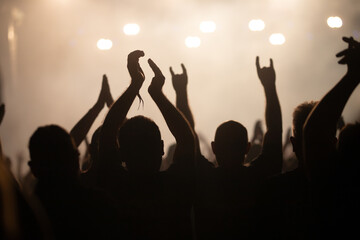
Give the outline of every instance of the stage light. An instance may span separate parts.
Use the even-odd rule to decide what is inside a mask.
[[[342,19],[340,17],[336,16],[332,17],[330,17],[327,19],[327,23],[330,28],[341,28],[343,23],[342,24]]]
[[[284,44],[286,40],[283,34],[279,33],[275,33],[271,35],[269,39],[269,40],[272,45],[280,45]]]
[[[107,39],[100,39],[97,41],[97,45],[98,49],[103,50],[109,50],[111,49],[113,44],[111,40]]]
[[[200,38],[198,37],[192,36],[190,36],[185,39],[185,43],[188,48],[196,48],[200,46],[201,42]]]
[[[250,30],[253,31],[260,31],[264,30],[265,26],[265,24],[263,20],[259,19],[254,19],[250,21],[248,25]]]
[[[204,21],[202,22],[201,22],[200,26],[200,30],[205,33],[210,33],[215,31],[216,30],[216,26],[215,22],[211,21]]]
[[[132,23],[130,24],[126,24],[123,29],[124,33],[127,35],[136,35],[140,32],[140,28],[138,24]]]

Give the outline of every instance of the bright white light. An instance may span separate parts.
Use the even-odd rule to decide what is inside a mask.
[[[124,33],[127,35],[136,35],[140,32],[140,28],[138,24],[132,23],[130,24],[126,24],[123,29]]]
[[[201,42],[200,38],[198,37],[190,36],[185,39],[185,43],[188,48],[196,48],[200,46]]]
[[[248,25],[250,30],[253,31],[260,31],[264,30],[265,26],[265,24],[263,20],[259,19],[254,19],[250,21]]]
[[[201,22],[200,26],[200,30],[205,33],[210,33],[215,31],[216,30],[216,26],[215,22],[211,21],[204,21],[202,22]]]
[[[341,28],[343,23],[342,24],[342,19],[340,17],[336,16],[332,17],[330,17],[327,19],[327,23],[330,28]]]
[[[107,39],[100,39],[97,41],[97,45],[98,49],[103,50],[109,50],[111,49],[113,44],[111,40]]]
[[[280,33],[275,33],[271,35],[269,39],[270,43],[273,45],[280,45],[284,44],[286,40],[285,39],[284,35]]]

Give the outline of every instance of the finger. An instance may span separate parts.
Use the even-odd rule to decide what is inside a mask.
[[[348,43],[354,39],[352,37],[348,38],[350,37],[342,37],[342,40]]]
[[[339,64],[346,64],[347,62],[347,58],[345,57],[338,61]]]
[[[346,49],[336,54],[336,57],[340,57],[346,55],[347,54],[349,49]]]
[[[172,67],[170,67],[170,72],[172,77],[174,77],[175,74],[174,73]]]
[[[259,58],[257,55],[256,60],[256,67],[259,72],[260,69]]]
[[[162,73],[158,66],[154,63],[152,59],[150,59],[149,57],[148,62],[151,68],[155,74],[156,75],[162,75]]]
[[[183,63],[181,63],[181,67],[182,67],[183,74],[187,75],[187,71]]]
[[[354,38],[353,37],[347,38],[349,37],[345,37],[341,38],[344,39],[342,40],[348,43],[351,42],[355,42]]]
[[[106,75],[104,73],[102,81],[103,80],[102,84],[103,82],[103,85],[107,83],[108,80]]]
[[[273,61],[271,57],[270,59],[270,68],[274,68],[273,63]]]

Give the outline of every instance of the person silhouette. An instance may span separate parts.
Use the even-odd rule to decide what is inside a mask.
[[[275,72],[272,59],[270,59],[270,67],[260,67],[259,59],[257,56],[256,61],[256,67],[259,78],[264,88],[266,100],[265,119],[267,129],[263,139],[263,146],[261,154],[255,159],[249,167],[244,166],[245,157],[249,150],[251,145],[248,140],[247,129],[240,123],[232,120],[224,122],[216,129],[214,141],[211,143],[212,149],[216,157],[219,167],[206,172],[199,178],[202,178],[202,187],[197,189],[198,195],[203,197],[197,201],[198,222],[197,228],[198,234],[198,239],[237,239],[242,238],[246,239],[253,238],[256,234],[257,210],[257,197],[260,185],[264,181],[273,175],[281,173],[282,163],[282,125],[281,110],[276,91],[275,80]]]
[[[124,234],[117,208],[112,205],[110,200],[101,192],[82,187],[79,183],[79,152],[70,134],[62,128],[56,125],[48,125],[38,128],[32,135],[29,142],[30,161],[28,163],[33,174],[38,180],[35,190],[35,194],[39,199],[43,206],[47,214],[52,225],[55,238],[62,239],[71,236],[75,238],[86,237],[92,239],[103,238],[107,239],[120,234]]]
[[[349,98],[359,83],[360,77],[359,65],[360,61],[360,43],[351,38],[343,37],[343,40],[348,44],[348,48],[338,53],[336,56],[341,58],[338,63],[347,65],[347,72],[340,80],[319,102],[308,117],[303,129],[304,143],[303,153],[305,162],[305,168],[311,187],[310,195],[311,197],[311,215],[309,218],[310,229],[312,236],[325,238],[334,236],[341,237],[350,237],[356,234],[356,226],[359,221],[354,221],[353,216],[358,216],[359,211],[357,194],[360,188],[357,179],[358,171],[358,163],[354,164],[358,152],[358,148],[346,147],[344,148],[348,134],[345,127],[345,132],[340,134],[342,141],[337,141],[336,136],[337,126],[343,110]],[[354,126],[354,135],[349,138],[349,142],[356,141],[358,132]],[[339,143],[339,149],[337,149],[337,143]]]
[[[112,106],[107,115],[101,130],[99,143],[100,165],[100,185],[105,189],[116,199],[124,214],[128,217],[130,228],[132,232],[132,238],[137,239],[192,239],[192,230],[190,214],[193,197],[193,176],[195,149],[195,141],[193,132],[188,122],[182,115],[170,102],[162,92],[165,78],[155,63],[150,58],[148,62],[155,75],[148,89],[150,95],[158,107],[176,141],[176,147],[173,158],[175,162],[164,172],[159,171],[162,159],[164,146],[159,128],[154,121],[144,116],[135,116],[125,121],[126,116],[145,79],[144,74],[139,63],[139,58],[144,56],[144,52],[137,50],[128,55],[128,68],[131,78],[131,84]],[[126,163],[126,168],[122,167],[122,162]]]

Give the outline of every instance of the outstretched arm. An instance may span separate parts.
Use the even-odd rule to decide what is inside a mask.
[[[359,83],[360,79],[360,71],[359,67],[360,59],[360,44],[351,38],[342,38],[345,42],[349,43],[349,48],[337,54],[337,57],[344,57],[338,62],[341,64],[347,64],[348,70],[344,77],[326,94],[313,110],[309,116],[304,126],[304,147],[305,165],[310,178],[319,174],[320,167],[324,169],[331,164],[328,160],[332,159],[332,155],[335,150],[337,123],[345,106],[345,105],[352,93]]]
[[[163,93],[162,90],[165,81],[165,77],[163,75],[161,71],[155,63],[149,58],[148,62],[153,71],[155,75],[153,78],[148,90],[149,93],[161,112],[171,132],[175,138],[177,146],[174,155],[174,162],[180,165],[187,167],[194,167],[195,145],[195,141],[193,132],[188,122],[184,117],[171,103]]]
[[[263,146],[262,155],[267,155],[266,160],[261,163],[266,171],[267,171],[266,175],[271,175],[281,173],[282,165],[282,121],[281,110],[279,100],[277,95],[275,81],[276,77],[272,59],[270,59],[270,67],[265,67],[261,68],[259,62],[259,57],[256,57],[256,65],[258,76],[264,88],[266,100],[265,119],[267,129],[263,141]]]
[[[129,110],[143,83],[145,79],[144,74],[139,64],[139,58],[143,56],[145,52],[138,50],[131,52],[128,56],[128,63],[127,67],[131,77],[131,82],[129,87],[125,91],[119,98],[111,107],[104,121],[101,132],[99,145],[100,157],[101,159],[116,155],[118,146],[117,143],[117,134],[119,129],[123,123]]]
[[[113,101],[110,92],[110,90],[108,82],[106,75],[103,75],[102,86],[99,97],[97,101],[93,107],[82,117],[72,129],[70,132],[70,134],[73,138],[77,147],[78,147],[85,138],[92,125],[100,112],[103,108],[105,103],[110,104],[111,106],[111,101]]]
[[[204,159],[200,157],[202,155],[201,152],[199,139],[197,134],[195,130],[195,124],[192,112],[189,105],[188,98],[187,88],[188,80],[187,71],[184,65],[185,64],[181,64],[182,69],[182,73],[180,74],[175,74],[173,71],[172,67],[170,67],[170,72],[172,77],[172,81],[173,87],[176,93],[176,106],[184,116],[189,123],[195,135],[196,151],[198,156],[196,159],[200,161]]]
[[[187,88],[188,80],[187,71],[184,65],[185,64],[181,64],[182,70],[183,72],[180,74],[175,74],[173,71],[172,67],[170,67],[170,72],[172,77],[172,81],[173,87],[176,93],[176,107],[183,113],[185,117],[189,122],[193,130],[194,130],[194,121],[192,113],[189,106],[188,99]]]

